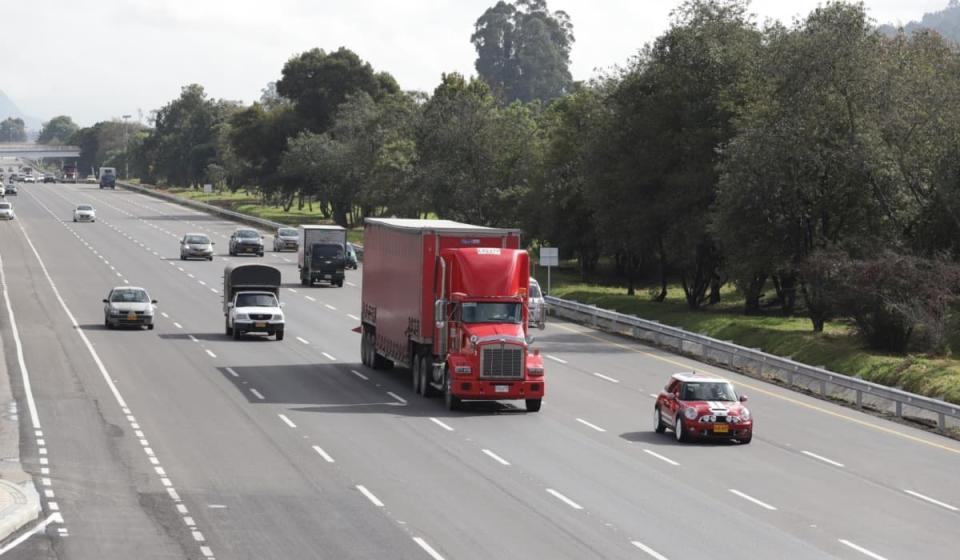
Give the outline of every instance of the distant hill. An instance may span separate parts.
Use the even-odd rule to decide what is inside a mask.
[[[15,102],[11,99],[0,89],[0,121],[10,117],[23,119],[28,130],[36,132],[42,127],[42,123],[41,119],[24,114],[22,110],[17,106]]]
[[[948,6],[943,10],[931,13],[925,13],[920,22],[912,21],[902,27],[907,34],[922,29],[930,29],[936,31],[945,38],[960,44],[960,0],[950,0]],[[898,28],[893,25],[881,25],[878,30],[889,36],[896,35]]]

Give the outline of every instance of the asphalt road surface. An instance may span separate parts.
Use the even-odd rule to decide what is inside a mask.
[[[227,238],[236,224],[128,191],[100,191],[95,185],[23,185],[13,201],[19,219],[0,224],[0,257],[17,329],[0,310],[7,364],[20,404],[23,462],[43,494],[44,518],[54,520],[5,555],[15,559],[282,558],[472,559],[477,558],[572,559],[599,558],[880,559],[957,558],[960,554],[960,443],[723,371],[749,398],[757,430],[751,445],[681,443],[652,431],[653,398],[674,371],[713,368],[573,324],[555,321],[535,334],[547,368],[547,395],[541,413],[526,414],[521,403],[470,403],[464,411],[445,412],[441,400],[425,400],[413,394],[407,371],[373,371],[359,364],[360,272],[349,271],[344,288],[300,287],[294,254],[269,252],[263,257],[226,258]],[[283,272],[288,336],[281,342],[252,337],[237,342],[225,336],[220,293],[224,264],[241,260],[273,264]],[[105,330],[101,300],[112,286],[145,286],[159,303],[156,330]],[[185,232],[206,232],[217,242],[215,261],[179,261],[178,240]],[[72,223],[72,209],[82,202],[96,206],[96,223]],[[15,351],[21,345],[26,381]],[[35,424],[26,385],[35,402]]]

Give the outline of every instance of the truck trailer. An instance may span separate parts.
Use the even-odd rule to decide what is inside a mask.
[[[456,410],[463,400],[524,400],[528,412],[539,411],[544,393],[544,366],[539,350],[531,350],[528,335],[529,256],[520,246],[519,230],[490,228],[442,220],[392,219],[370,219],[365,220],[361,323],[361,362],[375,369],[398,366],[410,369],[413,391],[424,396],[443,394],[447,408]]]
[[[330,225],[300,225],[299,232],[298,265],[300,273],[301,285],[310,286],[317,282],[325,282],[332,286],[342,287],[345,279],[346,251],[346,229],[340,226]]]

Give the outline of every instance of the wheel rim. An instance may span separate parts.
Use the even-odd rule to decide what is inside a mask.
[[[674,427],[676,440],[681,442],[683,435],[683,429],[682,420],[679,414],[676,419],[675,428]]]

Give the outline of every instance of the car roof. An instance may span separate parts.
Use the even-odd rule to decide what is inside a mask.
[[[189,232],[184,234],[184,237],[197,236],[208,237],[209,239],[209,235],[205,233],[195,232]]]
[[[672,374],[672,378],[684,382],[730,382],[728,380],[718,376],[693,372],[681,372]]]
[[[135,286],[123,285],[121,286],[117,286],[111,289],[111,291],[127,290],[134,291],[141,291],[145,292],[148,291],[144,288]]]
[[[242,228],[237,228],[233,231],[236,233],[236,232],[247,231],[252,231],[259,234],[259,231],[253,228],[247,227],[240,227]]]

